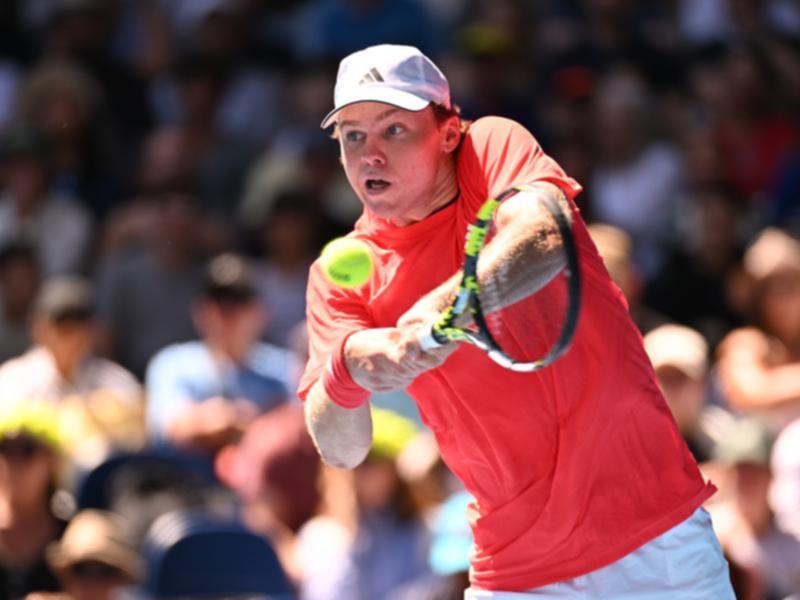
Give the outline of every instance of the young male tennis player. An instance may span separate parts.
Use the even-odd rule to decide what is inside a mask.
[[[581,189],[541,148],[529,132],[515,122],[493,116],[463,124],[450,101],[448,82],[438,68],[414,47],[381,45],[354,53],[341,61],[335,89],[335,106],[321,126],[334,126],[346,175],[365,208],[351,235],[370,244],[376,266],[369,282],[359,289],[340,289],[327,281],[316,263],[311,269],[308,297],[310,358],[300,385],[309,430],[325,462],[351,468],[366,456],[371,442],[369,392],[407,388],[437,439],[443,458],[477,500],[468,512],[474,538],[468,599],[554,598],[733,599],[727,567],[702,504],[715,490],[704,482],[672,419],[619,290],[612,283],[572,202]],[[535,373],[514,373],[496,365],[476,346],[450,344],[424,353],[417,336],[449,303],[463,259],[465,230],[484,200],[516,184],[532,184],[531,190],[506,199],[496,215],[500,233],[486,247],[480,260],[489,265],[505,261],[537,261],[538,244],[525,244],[549,224],[536,199],[550,194],[571,207],[584,287],[580,321],[570,351],[553,365]],[[487,265],[478,278],[488,278],[493,270]],[[543,273],[542,286],[553,275]]]

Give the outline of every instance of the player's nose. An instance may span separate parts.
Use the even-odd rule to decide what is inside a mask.
[[[378,143],[372,142],[368,142],[365,146],[361,158],[363,163],[368,166],[378,166],[386,164],[386,155],[380,147]]]

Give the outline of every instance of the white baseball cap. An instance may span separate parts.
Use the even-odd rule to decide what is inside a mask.
[[[346,106],[363,101],[381,102],[411,111],[420,111],[432,103],[450,108],[450,93],[448,81],[436,65],[417,48],[410,46],[383,44],[369,47],[349,55],[340,62],[334,93],[334,109],[327,114],[321,124],[323,129],[331,125],[337,112]]]
[[[708,344],[701,334],[695,330],[685,326],[673,324],[666,324],[655,328],[644,336],[644,346],[653,366],[657,370],[665,366],[674,366],[693,379],[700,380],[705,376],[708,368],[707,356],[708,350]]]

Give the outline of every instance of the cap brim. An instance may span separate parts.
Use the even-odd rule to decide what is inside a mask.
[[[425,109],[431,101],[401,90],[385,87],[362,86],[357,89],[357,93],[341,100],[338,106],[328,113],[321,123],[321,128],[325,129],[332,125],[336,114],[345,107],[362,102],[376,102],[391,105],[406,110],[415,112]]]

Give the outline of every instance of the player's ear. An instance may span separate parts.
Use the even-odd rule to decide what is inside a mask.
[[[444,152],[448,154],[453,152],[458,147],[461,137],[460,124],[459,117],[453,116],[444,123],[442,127],[442,147]]]

